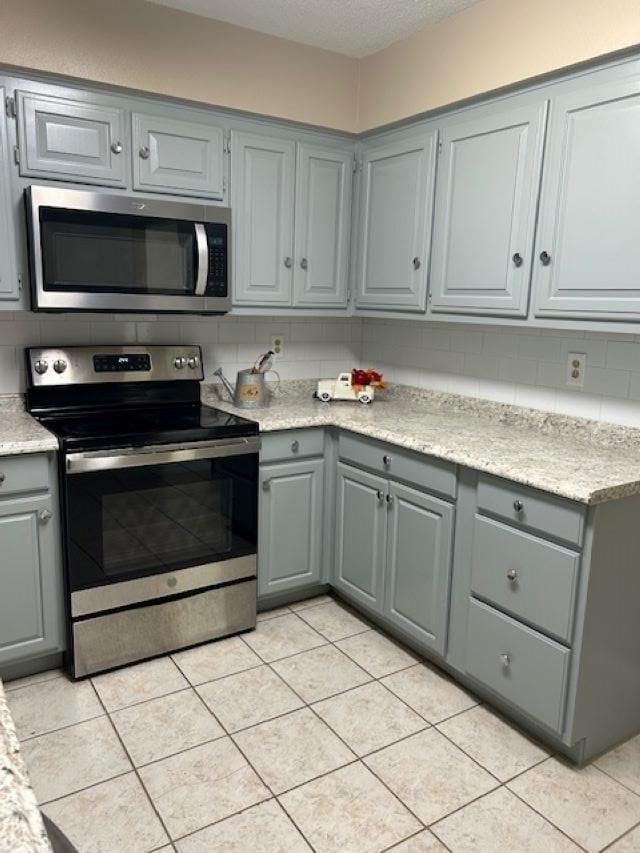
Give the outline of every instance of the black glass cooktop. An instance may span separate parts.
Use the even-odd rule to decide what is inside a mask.
[[[228,437],[254,435],[259,431],[257,423],[200,403],[192,403],[183,405],[171,404],[156,406],[58,413],[50,413],[38,416],[39,421],[58,437],[64,449],[79,449],[110,448],[210,440]]]

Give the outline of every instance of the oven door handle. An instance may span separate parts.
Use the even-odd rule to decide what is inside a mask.
[[[188,445],[180,444],[157,445],[138,448],[126,448],[103,451],[91,451],[65,454],[65,470],[68,475],[109,470],[219,458],[257,453],[260,447],[260,440],[257,436],[250,438],[235,438],[209,442],[195,442]]]
[[[208,242],[204,224],[196,223],[194,224],[197,252],[197,275],[195,289],[195,295],[200,296],[205,296],[208,276]]]

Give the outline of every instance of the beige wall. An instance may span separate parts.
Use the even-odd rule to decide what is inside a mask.
[[[358,128],[364,130],[423,112],[640,43],[640,2],[636,0],[484,0],[433,27],[425,29],[361,61]]]
[[[0,63],[61,74],[163,94],[350,131],[355,130],[358,64],[354,59],[137,0],[0,0]]]
[[[0,64],[13,65],[159,93],[349,131],[366,130],[640,43],[640,0],[485,0],[440,23],[361,61],[137,0],[0,0]]]

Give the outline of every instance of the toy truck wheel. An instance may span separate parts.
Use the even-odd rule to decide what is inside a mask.
[[[365,404],[369,404],[372,402],[372,398],[370,394],[366,392],[361,392],[363,393],[360,393],[358,398],[361,403]]]
[[[331,394],[327,391],[321,391],[318,395],[319,400],[323,402],[329,402],[331,399]]]

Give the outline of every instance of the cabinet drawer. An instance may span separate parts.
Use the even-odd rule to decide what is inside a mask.
[[[476,517],[474,527],[472,574],[472,592],[478,596],[566,642],[570,641],[580,556],[575,552],[487,518]]]
[[[561,732],[565,702],[566,682],[570,651],[551,640],[480,602],[471,599],[468,619],[466,665],[467,673],[544,725],[557,732]]]
[[[367,468],[396,480],[400,480],[437,493],[451,497],[456,497],[456,470],[455,465],[420,454],[410,452],[396,446],[361,438],[347,433],[341,433],[339,439],[339,457],[353,464]]]
[[[39,454],[37,455],[26,455],[14,457],[0,457],[0,498],[12,494],[23,492],[49,489],[49,483],[47,461],[46,456]]]
[[[268,462],[282,460],[288,460],[312,456],[322,456],[324,452],[324,430],[312,428],[308,429],[290,430],[271,434],[263,435],[260,454],[260,462]]]
[[[529,529],[579,545],[582,539],[584,512],[583,506],[514,483],[481,475],[478,485],[477,501],[479,509],[504,519],[523,528]]]

